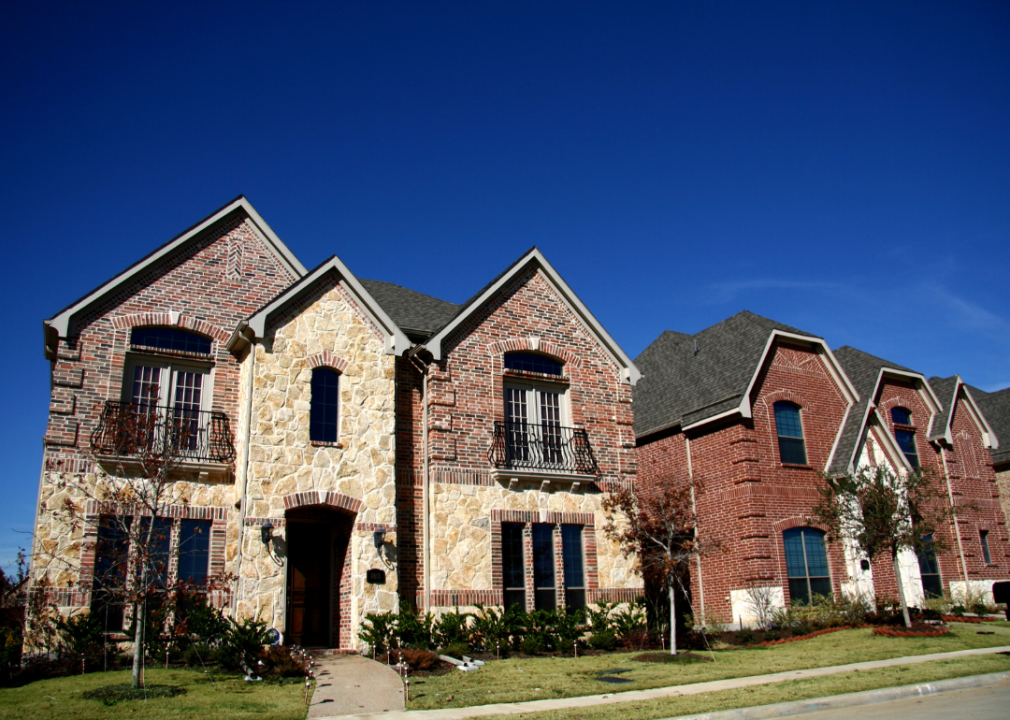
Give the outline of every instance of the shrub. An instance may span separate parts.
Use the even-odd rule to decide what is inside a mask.
[[[305,677],[308,670],[306,663],[299,657],[294,656],[289,648],[273,646],[265,649],[260,653],[259,658],[265,666],[264,672],[282,678]]]
[[[589,646],[596,650],[607,651],[611,651],[615,649],[617,643],[617,639],[615,633],[611,631],[606,631],[592,634],[588,641]]]
[[[61,616],[56,616],[54,620],[59,636],[59,652],[61,656],[68,657],[74,661],[79,662],[82,656],[93,663],[102,656],[103,646],[103,637],[101,623],[97,615],[89,613],[83,613],[66,618]]]
[[[444,613],[433,622],[433,640],[440,646],[456,645],[461,644],[469,646],[471,633],[469,625],[471,613],[460,613],[457,606],[454,612]]]
[[[744,644],[749,644],[755,642],[756,636],[754,630],[745,628],[736,633],[736,638],[739,643]]]
[[[252,668],[262,651],[264,646],[270,642],[266,622],[256,619],[245,619],[240,623],[228,618],[228,628],[223,637],[220,645],[215,652],[215,660],[227,669],[236,671]]]
[[[376,652],[383,652],[389,650],[396,635],[397,616],[391,612],[379,613],[381,614],[368,613],[362,624],[362,628],[358,634],[359,638],[370,646]]]
[[[536,655],[544,651],[543,642],[540,636],[532,634],[523,638],[520,644],[520,651],[527,655]]]
[[[419,616],[414,607],[407,602],[401,600],[399,614],[396,623],[397,636],[402,646],[410,648],[427,650],[433,647],[433,630],[434,618],[431,613],[427,612]]]
[[[468,654],[469,650],[467,643],[453,643],[442,647],[438,651],[439,654],[459,659]]]
[[[407,648],[396,652],[397,657],[402,659],[412,670],[430,670],[434,668],[441,662],[436,653],[428,650],[416,649]]]

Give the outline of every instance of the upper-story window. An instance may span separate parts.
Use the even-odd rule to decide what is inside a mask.
[[[504,419],[508,448],[514,460],[542,467],[558,466],[564,462],[566,440],[562,427],[569,425],[568,417],[567,386],[548,381],[509,379],[504,383]],[[505,357],[505,368],[539,373],[546,375],[562,376],[562,365],[553,359],[529,353],[507,353]]]
[[[512,352],[505,355],[504,364],[505,369],[559,376],[563,375],[563,366],[560,362],[545,356],[524,352]]]
[[[902,407],[896,407],[891,409],[891,419],[895,426],[894,432],[897,443],[913,469],[920,467],[911,412],[907,409]]]
[[[211,353],[211,339],[177,328],[155,327],[142,327],[131,330],[131,345],[165,350],[189,352],[207,355]]]
[[[786,402],[775,402],[774,409],[781,463],[807,465],[807,460],[799,407],[792,403]]]
[[[312,370],[311,389],[310,430],[310,438],[311,442],[333,443],[337,442],[338,436],[339,384],[339,373],[328,367],[318,367]]]

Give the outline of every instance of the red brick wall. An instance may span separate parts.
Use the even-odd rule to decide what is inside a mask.
[[[49,420],[45,438],[47,465],[53,469],[80,470],[80,453],[86,450],[105,400],[120,400],[131,325],[167,324],[167,316],[151,317],[151,313],[181,312],[180,325],[213,337],[211,359],[214,364],[213,407],[229,414],[234,432],[237,419],[238,378],[239,364],[223,347],[237,324],[289,285],[294,279],[241,217],[231,216],[192,242],[184,252],[151,267],[136,279],[99,304],[78,321],[76,335],[59,341],[58,359],[51,364],[52,388]]]

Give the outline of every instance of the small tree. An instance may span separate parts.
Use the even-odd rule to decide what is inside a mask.
[[[104,522],[107,540],[97,547],[93,592],[101,593],[105,602],[131,606],[134,640],[132,664],[132,684],[136,689],[145,686],[142,670],[149,600],[163,600],[172,589],[168,577],[169,555],[167,506],[171,500],[171,488],[180,462],[196,442],[196,420],[185,413],[143,404],[122,405],[114,416],[106,416],[92,438],[96,473],[92,482],[86,475],[63,473],[57,483],[57,490],[64,490],[62,505],[49,509],[74,531],[82,527],[84,519],[82,510],[86,501],[94,501]]]
[[[702,491],[699,483],[662,480],[659,485],[660,489],[637,496],[630,487],[621,487],[603,500],[603,508],[611,514],[604,528],[606,535],[620,544],[624,556],[637,555],[643,573],[653,572],[664,581],[668,592],[670,633],[670,654],[677,655],[676,632],[676,589],[688,561],[710,549],[699,542],[696,532],[695,495]],[[624,523],[615,518],[615,513],[625,517]]]
[[[823,484],[818,488],[822,499],[812,510],[812,518],[827,526],[829,542],[849,538],[870,560],[888,556],[893,564],[904,623],[910,628],[911,622],[901,577],[898,554],[908,549],[918,554],[931,550],[938,551],[945,548],[936,532],[954,516],[939,480],[933,473],[922,469],[899,476],[885,466],[863,468],[856,472],[834,477],[822,474]]]

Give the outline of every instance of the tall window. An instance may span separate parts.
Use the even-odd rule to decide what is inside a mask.
[[[830,597],[832,593],[823,533],[813,528],[802,527],[789,529],[783,532],[787,571],[791,602],[795,604],[805,604],[810,602],[814,594]]]
[[[179,580],[195,586],[201,586],[205,584],[209,573],[209,546],[211,522],[200,520],[182,520],[180,524],[179,539],[178,574]]]
[[[509,379],[504,386],[504,402],[506,439],[510,458],[519,463],[549,468],[553,466],[562,467],[565,462],[565,441],[562,428],[567,419],[566,387],[555,383],[516,381]],[[557,376],[562,376],[563,366],[555,360],[530,353],[506,353],[504,368]]]
[[[533,571],[535,592],[534,601],[535,609],[552,610],[556,609],[554,559],[554,549],[553,526],[548,524],[533,524]]]
[[[502,523],[501,527],[502,555],[502,578],[504,594],[503,602],[506,608],[512,605],[516,605],[525,612],[525,563],[523,547],[523,525],[519,523]]]
[[[932,546],[932,534],[922,537],[926,544],[918,554],[918,560],[923,590],[926,598],[943,597],[942,583],[936,554]]]
[[[805,465],[807,461],[799,407],[789,402],[775,402],[774,409],[781,463]]]
[[[338,435],[339,374],[330,368],[321,367],[313,369],[311,383],[310,440],[316,442],[336,442]]]
[[[568,608],[584,608],[586,603],[583,546],[582,537],[583,527],[579,525],[561,525],[562,539],[565,599],[565,603]]]
[[[555,525],[536,523],[526,525],[522,523],[501,523],[502,578],[503,600],[505,606],[517,605],[525,611],[527,599],[526,587],[529,580],[533,587],[532,604],[535,609],[553,610],[557,607],[559,592],[563,592],[565,606],[571,608],[586,607],[585,563],[582,536],[585,529],[579,525],[561,525],[561,566],[557,564],[555,548]],[[530,545],[524,543],[524,531],[529,528]]]
[[[992,560],[988,540],[988,530],[980,530],[979,534],[981,547],[983,552],[983,558],[986,565],[992,564]]]
[[[99,524],[95,554],[96,558],[92,586],[92,612],[97,614],[105,632],[118,632],[123,630],[124,617],[123,592],[125,592],[129,557],[129,538],[128,534],[132,518],[125,518],[125,528],[116,518],[103,516]]]
[[[915,430],[912,424],[911,412],[907,408],[897,407],[891,409],[891,417],[895,427],[894,432],[897,443],[913,470],[919,467],[919,461],[915,439]]]

